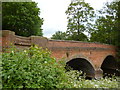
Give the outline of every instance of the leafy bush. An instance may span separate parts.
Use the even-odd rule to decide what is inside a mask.
[[[80,76],[81,74],[82,73],[74,70],[69,71],[71,72],[66,72],[64,68],[65,66],[63,62],[59,63],[56,62],[55,58],[50,57],[50,53],[48,50],[44,50],[41,48],[36,47],[38,46],[33,46],[26,50],[19,50],[13,49],[7,53],[3,53],[2,56],[2,82],[3,88],[43,88],[47,89],[54,88],[116,88],[118,87],[118,83],[116,79],[112,78],[113,79],[108,78],[97,80],[85,80],[84,77]]]
[[[65,81],[66,79],[64,67],[56,63],[55,59],[50,57],[50,52],[46,50],[41,49],[43,48],[39,48],[37,46],[33,47],[30,47],[30,49],[22,51],[17,51],[13,50],[12,49],[10,53],[3,53],[2,56],[2,65],[3,67],[2,74],[3,72],[2,77],[3,88],[58,88],[62,86],[58,85],[59,84]]]

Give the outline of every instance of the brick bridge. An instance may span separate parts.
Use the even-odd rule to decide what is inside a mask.
[[[58,60],[60,60],[62,58],[65,60],[66,64],[67,65],[71,67],[75,70],[81,70],[86,73],[86,74],[88,77],[97,78],[101,77],[104,73],[111,74],[116,73],[117,75],[119,74],[117,70],[118,70],[118,67],[116,59],[116,47],[111,45],[104,44],[98,43],[85,42],[75,41],[69,41],[53,40],[49,40],[46,38],[37,36],[25,37],[18,36],[13,32],[8,30],[4,30],[3,32],[2,30],[2,38],[0,38],[0,40],[2,43],[3,51],[5,47],[6,48],[9,48],[11,43],[17,47],[18,48],[26,48],[30,47],[33,43],[38,45],[39,46],[44,48],[48,48],[52,53],[52,57],[53,56]]]

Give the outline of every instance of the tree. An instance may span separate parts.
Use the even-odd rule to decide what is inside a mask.
[[[79,35],[76,34],[76,33],[72,33],[74,34],[68,35],[67,36],[66,40],[71,40],[84,41],[89,41],[87,36],[83,33],[79,33]]]
[[[56,33],[52,35],[51,39],[64,40],[66,40],[67,36],[66,38],[66,33],[61,31],[57,31]]]
[[[91,41],[95,41],[103,43],[111,44],[115,44],[115,36],[116,38],[115,34],[116,36],[115,31],[115,22],[113,22],[110,18],[110,17],[107,18],[103,16],[104,17],[99,17],[99,19],[97,19],[95,23],[96,23],[95,26],[95,30],[92,34],[91,32],[91,39],[90,37]]]
[[[41,19],[38,15],[40,14],[40,10],[37,6],[37,3],[33,2],[3,2],[2,5],[2,29],[5,30],[9,30],[13,31],[18,35],[25,36],[38,35],[42,36],[42,31],[41,26],[43,23],[43,19]]]
[[[117,27],[117,31],[116,34],[117,32],[117,37],[116,37],[118,44],[117,42],[117,47],[118,45],[120,50],[120,1],[118,1],[117,4],[118,6],[116,10],[117,10],[117,14],[116,12],[117,18],[117,25],[116,23]],[[119,52],[119,54],[120,54],[120,53]]]
[[[89,24],[92,19],[93,16],[94,18],[94,11],[92,7],[91,8],[89,4],[84,2],[84,0],[72,0],[69,6],[68,7],[67,11],[66,12],[68,21],[67,30],[67,34],[71,36],[73,36],[73,33],[75,35],[76,33],[76,37],[75,40],[79,40],[78,41],[82,39],[78,37],[81,35],[85,30],[86,32],[87,27],[86,29],[86,26],[88,22]]]
[[[118,15],[117,15],[119,10],[118,7],[118,2],[113,2],[109,3],[107,2],[102,10],[99,11],[99,15],[94,26],[95,26],[94,29],[95,30],[91,35],[91,41],[95,41],[103,43],[111,44],[116,45],[118,45],[118,38],[119,40],[118,36],[118,33],[120,33],[120,32],[117,32],[120,30],[118,27],[119,24]]]
[[[66,32],[58,31],[56,33],[52,35],[51,39],[62,40],[76,40],[77,37],[79,39],[80,42],[80,40],[83,41],[88,41],[88,40],[87,36],[83,33],[79,33],[81,34],[78,36],[76,34],[76,33],[71,34],[73,35],[67,35],[67,33]]]

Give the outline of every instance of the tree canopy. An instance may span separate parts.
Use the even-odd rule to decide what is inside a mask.
[[[37,3],[33,2],[3,2],[2,5],[2,29],[5,30],[9,30],[13,31],[18,35],[25,36],[38,35],[42,36],[42,31],[41,27],[43,23],[43,19],[39,17],[40,13],[40,9],[37,7]]]
[[[51,39],[64,40],[66,40],[67,39],[66,34],[66,33],[61,31],[57,31],[56,33],[52,35]]]
[[[82,41],[88,41],[88,39],[86,35],[84,34],[85,30],[86,32],[91,23],[89,22],[92,21],[94,16],[94,12],[93,8],[87,3],[83,1],[85,0],[72,0],[68,7],[68,8],[65,13],[66,13],[68,21],[67,29],[66,32],[61,33],[60,32],[58,36],[58,32],[55,33],[52,37],[52,38],[57,39],[71,40]],[[63,37],[63,33],[64,33],[64,38],[60,38],[58,37]]]
[[[118,3],[120,2],[113,2],[109,3],[107,2],[102,10],[99,10],[99,14],[98,18],[97,18],[94,26],[94,30],[91,34],[91,36],[90,40],[92,41],[96,41],[98,42],[110,44],[117,45],[119,44],[118,39],[119,39],[118,36],[119,36],[118,34],[120,33],[120,29],[118,28],[119,22],[118,18],[119,16],[118,17],[119,12],[118,5],[119,7]]]
[[[78,37],[76,34],[77,33],[71,34],[73,35],[68,35],[66,32],[58,31],[56,33],[52,35],[51,39],[62,40],[76,40],[76,38],[79,38],[79,40],[84,41],[88,41],[88,40],[87,36],[83,33],[80,33]]]
[[[94,9],[87,3],[83,1],[85,0],[72,0],[69,6],[68,7],[67,11],[66,12],[68,21],[67,30],[67,34],[69,34],[71,36],[75,36],[77,37],[72,39],[77,40],[79,41],[84,39],[80,38],[80,35],[83,35],[83,32],[87,30],[87,28],[88,22],[89,24],[92,19],[93,16],[94,18]]]

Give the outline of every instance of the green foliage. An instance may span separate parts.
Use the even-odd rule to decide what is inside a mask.
[[[75,34],[77,33],[69,34],[65,33],[67,32],[57,31],[56,33],[52,35],[51,39],[62,40],[70,40],[83,41],[88,41],[88,40],[87,36],[83,33],[80,33],[78,37],[78,35]]]
[[[26,50],[24,50],[10,49],[12,50],[8,52],[10,53],[2,53],[2,82],[3,88],[43,88],[47,89],[56,88],[116,88],[118,87],[118,83],[116,79],[115,78],[109,79],[111,78],[107,78],[98,80],[85,80],[84,77],[81,76],[81,72],[80,72],[73,70],[69,71],[71,72],[66,72],[64,68],[65,64],[65,63],[62,62],[58,63],[54,58],[50,57],[50,53],[48,50],[44,50],[41,48],[36,47],[38,46],[33,46]]]
[[[59,31],[56,32],[56,33],[52,35],[51,39],[64,40],[66,40],[67,37],[65,32]]]
[[[117,14],[119,10],[118,9],[118,2],[113,2],[111,3],[106,3],[102,10],[99,10],[98,18],[97,18],[94,26],[94,30],[91,34],[91,36],[90,41],[94,41],[104,43],[116,45],[118,46],[119,42],[118,41],[119,37],[118,36],[119,31],[120,31],[118,27],[119,23],[118,25],[118,16]]]
[[[78,36],[76,32],[74,33],[71,35],[72,34],[67,34],[67,39],[65,40],[70,40],[83,41],[88,41],[88,37],[83,33],[79,33],[79,34]]]
[[[55,59],[50,57],[50,52],[46,50],[44,50],[35,46],[36,47],[32,47],[28,50],[21,51],[17,51],[17,52],[13,50],[9,53],[3,53],[2,56],[2,64],[3,68],[2,73],[2,80],[3,88],[59,88],[59,83],[64,81],[66,77],[64,71],[65,71],[63,66],[61,66],[57,63],[56,63]]]
[[[2,29],[5,30],[9,30],[14,31],[17,35],[24,36],[38,35],[42,36],[42,31],[41,26],[43,23],[43,19],[41,19],[38,15],[40,14],[40,10],[37,6],[37,3],[33,2],[3,2],[2,5]]]
[[[80,39],[84,40],[83,38],[85,35],[81,38],[81,37],[78,36],[83,35],[84,30],[85,31],[87,31],[87,27],[88,23],[91,23],[89,22],[93,20],[92,19],[94,16],[94,11],[92,7],[91,8],[89,4],[84,2],[84,0],[72,0],[69,6],[68,7],[67,11],[66,12],[68,21],[67,30],[67,34],[71,36],[76,36],[76,38],[72,38],[79,41],[82,40]],[[86,41],[86,36],[85,39]]]

